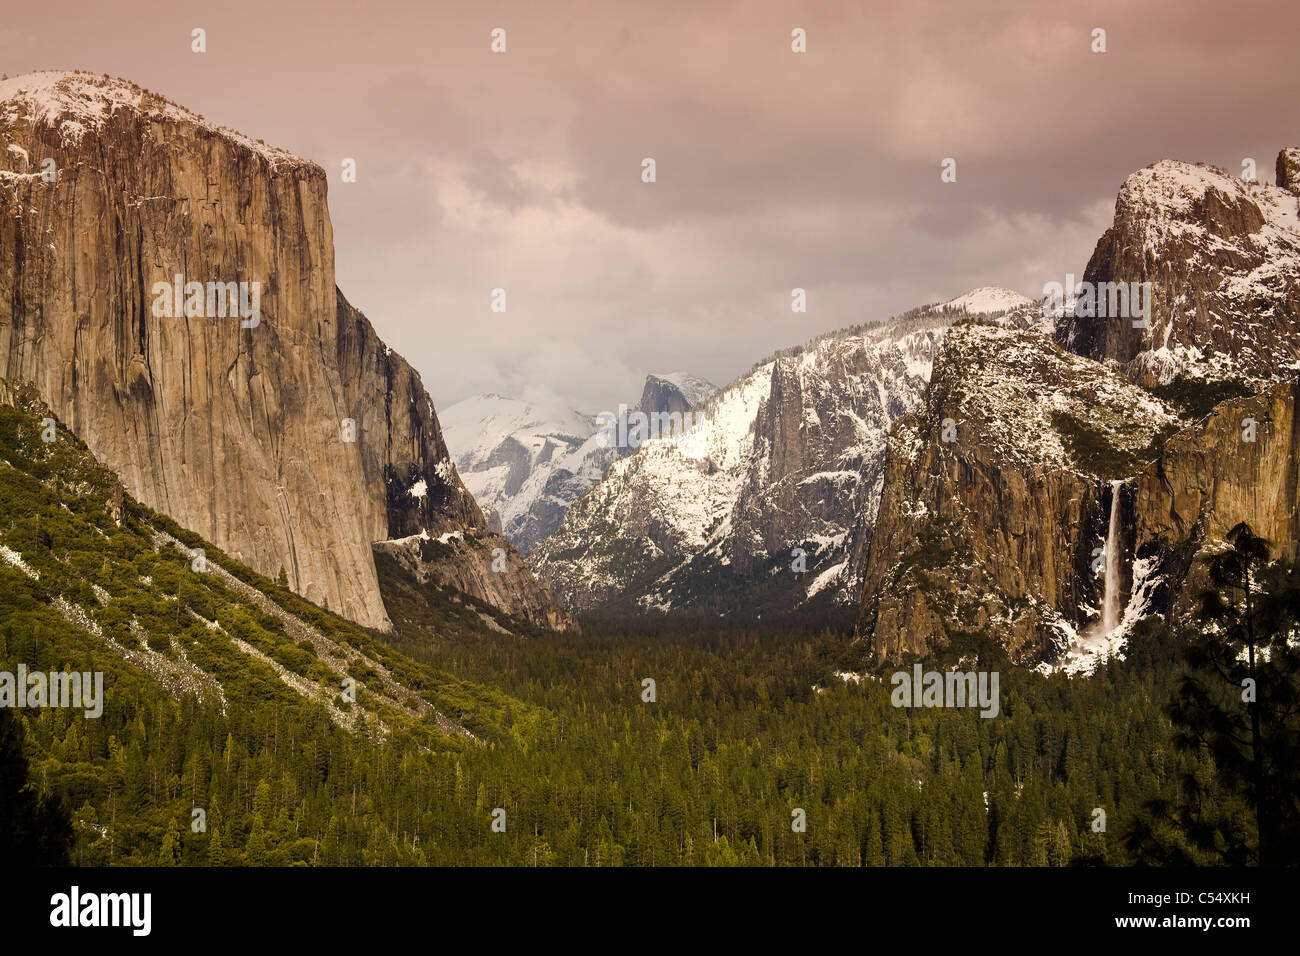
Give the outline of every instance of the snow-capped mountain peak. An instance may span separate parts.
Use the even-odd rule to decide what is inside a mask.
[[[1031,305],[1034,301],[1015,291],[998,287],[981,287],[932,307],[937,310],[950,310],[963,312],[969,315],[982,315],[1006,311]]]
[[[441,415],[444,436],[463,482],[481,506],[500,521],[502,532],[525,554],[556,528],[570,504],[583,496],[621,456],[631,451],[611,444],[601,422],[618,415],[619,402],[600,414],[586,414],[556,403],[530,402],[491,393],[473,396],[444,409]],[[640,404],[642,412],[684,412],[717,390],[712,384],[687,372],[647,376]]]
[[[826,335],[763,361],[699,405],[693,427],[685,433],[651,441],[610,467],[601,483],[570,509],[561,527],[532,553],[529,563],[557,596],[574,608],[598,607],[614,601],[661,609],[714,603],[718,587],[760,587],[779,606],[794,606],[816,596],[846,593],[847,582],[827,569],[844,564],[862,515],[874,513],[883,451],[892,421],[918,405],[951,314],[918,310],[895,322],[861,326]],[[806,572],[791,569],[791,554],[798,547],[806,560]]]

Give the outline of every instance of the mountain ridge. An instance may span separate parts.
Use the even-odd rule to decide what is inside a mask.
[[[528,556],[541,580],[569,607],[587,611],[616,602],[624,608],[675,610],[686,606],[711,607],[722,613],[741,613],[746,601],[761,600],[769,610],[786,610],[845,587],[830,569],[846,565],[859,499],[875,494],[874,462],[888,422],[917,399],[941,331],[958,311],[927,306],[897,318],[823,333],[806,343],[774,353],[696,406],[692,427],[686,434],[651,441],[610,467],[603,480],[569,509],[559,529]]]
[[[567,508],[598,482],[612,463],[633,451],[629,445],[619,446],[615,427],[622,411],[622,429],[626,434],[628,417],[625,405],[592,416],[557,404],[543,405],[489,393],[462,400],[444,410],[442,421],[463,482],[485,509],[500,521],[502,531],[525,556],[558,527]],[[684,414],[717,390],[711,383],[688,373],[648,374],[637,409],[648,416],[658,413]]]

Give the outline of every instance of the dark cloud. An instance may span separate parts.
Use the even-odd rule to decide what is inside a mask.
[[[15,6],[0,33],[0,69],[81,68],[124,75],[218,121],[311,157],[329,170],[339,282],[349,297],[418,368],[440,406],[476,391],[554,395],[590,411],[636,395],[645,372],[682,368],[723,383],[775,348],[988,283],[1029,292],[1084,266],[1126,174],[1165,157],[1205,161],[1236,171],[1248,156],[1269,176],[1276,153],[1300,128],[1294,57],[1300,14],[1295,4],[1169,0],[914,2],[759,0],[633,4],[563,0],[464,4],[316,2],[103,4],[72,0],[54,16],[38,5]],[[810,312],[789,313],[789,288],[808,288]],[[358,183],[341,184],[336,174],[343,156],[358,160]],[[209,54],[189,53],[189,30],[207,28]],[[489,52],[490,29],[507,29],[508,54]],[[494,287],[508,289],[508,313],[487,311]],[[808,53],[790,53],[792,28],[807,30]],[[939,163],[955,157],[959,181],[940,183]],[[641,159],[656,159],[658,182],[641,183]],[[1089,51],[1094,27],[1107,30],[1107,53]]]

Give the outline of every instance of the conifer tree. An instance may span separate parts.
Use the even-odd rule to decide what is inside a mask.
[[[1297,640],[1300,600],[1295,563],[1283,560],[1269,564],[1269,545],[1243,523],[1228,532],[1229,547],[1206,561],[1210,586],[1202,592],[1193,627],[1183,628],[1187,670],[1167,711],[1175,726],[1174,745],[1185,754],[1211,759],[1212,773],[1195,762],[1182,774],[1180,800],[1154,799],[1127,838],[1131,850],[1146,860],[1180,864],[1207,863],[1277,865],[1300,862],[1300,644]]]
[[[72,838],[72,830],[69,818],[57,800],[37,793],[29,779],[28,762],[23,752],[23,730],[19,719],[6,709],[0,707],[0,856],[9,866],[36,865],[66,865]]]

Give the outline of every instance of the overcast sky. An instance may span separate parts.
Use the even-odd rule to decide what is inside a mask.
[[[827,331],[994,284],[1040,295],[1043,284],[1079,272],[1112,217],[1115,192],[1129,172],[1163,158],[1210,162],[1237,173],[1251,156],[1268,182],[1279,147],[1300,144],[1300,6],[1294,2],[842,2],[734,0],[455,2],[86,2],[8,4],[0,30],[0,69],[12,76],[35,69],[84,69],[124,76],[208,117],[311,159],[328,171],[339,286],[388,342],[415,364],[439,408],[482,390],[562,403],[593,413],[638,395],[646,372],[688,371],[723,385],[768,353]],[[358,182],[340,182],[342,158],[357,159]],[[207,53],[190,52],[192,28],[207,30]],[[507,313],[489,311],[494,287],[507,289]],[[807,289],[808,313],[791,313],[790,293]],[[507,53],[491,53],[491,30],[505,28]],[[656,159],[657,183],[641,182],[642,158]],[[806,30],[807,53],[791,53],[791,30]],[[1093,28],[1106,29],[1107,53],[1091,52]],[[941,183],[940,163],[956,159],[957,182]]]

